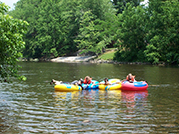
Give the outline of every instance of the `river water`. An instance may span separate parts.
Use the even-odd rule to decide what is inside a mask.
[[[23,133],[25,134],[30,133],[137,133],[179,133],[179,67],[169,67],[146,65],[122,65],[106,64],[62,63],[40,62],[21,62],[22,69],[19,70],[19,74],[27,76],[27,81],[21,82],[16,80],[11,83],[0,83],[0,133],[6,134]],[[129,72],[136,76],[136,81],[144,80],[148,82],[149,86],[147,91],[134,92],[114,91],[85,90],[80,92],[54,92],[54,86],[50,84],[51,79],[54,79],[66,81],[72,81],[76,79],[83,78],[87,75],[91,76],[94,80],[101,81],[106,77],[124,79]]]

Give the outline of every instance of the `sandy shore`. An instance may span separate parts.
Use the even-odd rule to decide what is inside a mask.
[[[95,58],[97,56],[71,56],[67,57],[58,57],[50,60],[53,62],[65,62],[69,63],[78,62],[87,62]]]
[[[151,65],[151,63],[134,62],[119,62],[111,60],[104,60],[100,59],[96,59],[95,60],[96,56],[71,56],[67,57],[59,57],[49,60],[52,62],[58,62],[73,63],[80,63],[84,62],[95,63],[102,63],[117,64],[146,64],[144,65],[148,64]]]

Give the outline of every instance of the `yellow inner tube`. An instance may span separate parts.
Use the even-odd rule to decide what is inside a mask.
[[[109,79],[110,84],[111,83],[120,82],[120,79]]]
[[[121,85],[122,86],[120,82],[120,79],[109,79],[110,84],[111,83],[113,83],[115,84],[110,85],[106,85],[102,84],[99,85],[99,90],[117,90],[121,89]],[[117,84],[114,83],[118,82]]]
[[[99,85],[99,90],[120,90],[121,88],[121,83],[118,84],[106,85],[103,84]]]
[[[57,91],[62,91],[66,92],[71,91],[79,91],[83,89],[81,87],[77,85],[65,84],[58,84],[60,85],[55,85],[54,87],[56,92]]]

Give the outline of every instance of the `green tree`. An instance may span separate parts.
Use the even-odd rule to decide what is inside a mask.
[[[143,51],[145,50],[147,44],[146,44],[145,40],[146,32],[145,28],[145,24],[147,20],[145,8],[144,8],[141,6],[134,7],[130,4],[128,3],[123,13],[118,15],[119,27],[120,27],[117,31],[116,37],[114,38],[118,38],[119,46],[119,50],[116,54],[115,60],[124,61],[143,61],[145,60]]]
[[[117,14],[122,13],[127,5],[127,3],[132,3],[134,7],[135,5],[135,7],[141,4],[139,3],[145,0],[112,0],[112,2],[114,6],[117,11]]]
[[[38,9],[40,5],[41,2],[37,0],[31,0],[33,1],[27,0],[21,0],[17,2],[15,6],[15,10],[10,11],[9,14],[13,16],[15,18],[19,19],[26,20],[29,24],[26,35],[25,34],[24,41],[26,42],[25,47],[23,51],[23,55],[28,58],[29,57],[33,58],[39,56],[37,55],[41,55],[42,51],[39,45],[38,44],[36,36],[38,32],[37,27],[36,27],[38,23],[38,15],[39,11]]]
[[[85,1],[89,3],[84,3],[86,8],[82,7],[84,8],[80,11],[84,11],[80,13],[83,13],[81,19],[80,23],[80,27],[78,37],[75,41],[78,43],[78,47],[79,49],[83,49],[82,53],[90,51],[95,53],[97,55],[103,52],[101,51],[113,40],[113,36],[115,32],[116,28],[115,26],[116,22],[115,23],[116,20],[115,11],[112,6],[112,3],[107,0],[101,0],[99,1]]]
[[[78,39],[75,41],[78,43],[78,47],[83,50],[81,53],[90,52],[88,51],[94,52],[98,51],[95,48],[97,44],[99,33],[98,31],[95,31],[95,23],[94,25],[95,16],[90,12],[92,11],[86,11],[84,14],[80,23],[80,28],[79,30],[80,34],[78,35]]]
[[[37,0],[21,0],[16,3],[15,10],[14,9],[11,13],[15,18],[24,19],[29,22],[28,32],[27,33],[25,37],[26,45],[26,46],[23,52],[26,57],[39,58],[44,57],[48,57],[52,54],[54,54],[54,56],[62,56],[68,54],[77,50],[76,44],[73,41],[78,32],[79,26],[79,14],[78,10],[80,1],[74,0],[71,1],[67,0],[55,0],[57,1],[49,0],[45,0],[41,1]]]
[[[8,15],[7,12],[9,8],[8,6],[1,2],[0,3],[0,44],[0,74],[1,80],[6,79],[7,79],[12,76],[14,76],[25,79],[26,78],[22,76],[20,77],[17,73],[17,71],[19,67],[17,64],[18,58],[21,57],[22,57],[22,54],[20,52],[24,46],[25,42],[23,40],[23,35],[25,32],[26,28],[28,24],[27,22],[21,20],[15,19]]]
[[[148,44],[147,48],[146,46],[145,54],[149,62],[158,63],[161,61],[169,63],[169,64],[174,63],[178,63],[179,61],[179,45],[178,47],[179,41],[179,33],[178,35],[179,29],[179,18],[178,14],[179,14],[178,8],[179,10],[179,4],[178,0],[161,0],[157,1],[151,0],[149,3],[149,7],[148,11],[150,18],[146,26],[149,32],[148,33],[146,37]]]
[[[62,33],[64,37],[62,41],[63,46],[60,47],[62,51],[65,51],[66,55],[68,55],[72,53],[77,51],[77,45],[75,41],[74,41],[77,36],[79,32],[79,26],[81,15],[81,0],[70,0],[72,1],[63,0],[61,6],[63,10],[61,15],[62,17],[61,25],[62,29]]]
[[[103,20],[105,19],[105,13],[110,11],[107,11],[111,9],[109,9],[109,5],[111,5],[111,4],[109,0],[83,0],[82,3],[82,9],[84,12],[87,11],[92,11],[90,12],[96,16],[96,18]]]

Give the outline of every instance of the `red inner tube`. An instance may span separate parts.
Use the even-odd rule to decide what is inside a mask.
[[[148,84],[144,81],[140,81],[129,83],[131,82],[125,81],[122,83],[122,90],[131,90],[135,91],[142,90],[146,90],[148,88]]]

